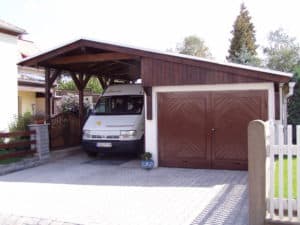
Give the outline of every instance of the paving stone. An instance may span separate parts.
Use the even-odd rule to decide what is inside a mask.
[[[91,159],[81,154],[54,160],[47,164],[10,174],[0,177],[1,190],[0,195],[0,204],[1,222],[7,220],[6,212],[13,212],[17,215],[22,215],[30,218],[20,217],[15,225],[66,225],[83,224],[92,225],[119,225],[196,225],[200,224],[227,225],[246,225],[248,221],[248,209],[247,172],[243,171],[209,170],[170,168],[159,168],[148,171],[140,169],[138,161],[128,161],[127,157],[122,164],[100,163],[106,158],[96,159],[91,164]],[[35,219],[40,217],[50,219]],[[108,158],[109,163],[113,159]]]

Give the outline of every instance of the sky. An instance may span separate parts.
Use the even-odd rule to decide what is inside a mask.
[[[163,51],[170,48],[175,48],[177,43],[182,41],[187,35],[196,35],[204,39],[214,58],[219,61],[225,61],[230,42],[232,26],[239,12],[240,4],[244,2],[250,13],[256,32],[257,44],[261,46],[267,45],[267,36],[270,31],[282,28],[290,35],[300,40],[299,12],[300,0],[229,0],[225,1],[219,0],[170,0],[153,0],[149,1],[139,0],[0,0],[0,19],[1,19],[25,29],[29,34],[23,37],[35,42],[41,51],[45,50],[82,37],[87,37],[98,40],[114,42]]]

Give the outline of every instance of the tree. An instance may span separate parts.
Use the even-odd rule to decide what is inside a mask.
[[[291,37],[281,28],[275,31],[271,31],[268,36],[268,41],[269,43],[267,47],[264,47],[264,53],[266,57],[266,65],[268,68],[285,72],[293,72],[296,67],[299,63],[300,59],[300,47],[295,38]]]
[[[179,53],[189,55],[206,58],[212,58],[212,56],[210,52],[208,47],[205,44],[204,40],[194,35],[190,35],[190,36],[185,37],[182,43],[178,43],[175,51]]]
[[[96,77],[92,77],[87,84],[85,89],[89,89],[94,93],[102,93],[103,89],[100,84]],[[65,79],[63,80],[59,80],[58,83],[58,89],[67,90],[77,90],[77,88],[73,80],[69,79]]]
[[[300,82],[300,66],[298,62],[298,65],[295,66],[293,70],[294,76],[293,78],[296,83],[295,87],[294,88],[294,94],[288,100],[288,123],[293,124],[300,124]]]
[[[93,93],[102,93],[103,89],[98,80],[96,77],[91,77],[89,81],[86,86],[86,89],[90,89]]]
[[[241,3],[240,12],[235,21],[233,26],[233,30],[231,32],[233,36],[231,40],[230,48],[228,52],[227,60],[231,62],[258,66],[261,61],[257,58],[257,54],[256,50],[258,46],[254,43],[256,42],[254,25],[251,21],[251,16],[250,18],[249,12],[246,8],[244,4]]]
[[[268,68],[285,72],[292,72],[294,75],[293,79],[296,81],[296,85],[294,89],[294,95],[289,98],[288,103],[288,123],[295,124],[300,124],[300,83],[299,85],[300,77],[300,48],[299,44],[294,37],[290,37],[283,29],[278,29],[275,31],[271,31],[268,36],[268,46],[264,48],[265,59],[265,63]]]
[[[236,53],[236,56],[233,57],[231,62],[233,62],[246,65],[257,66],[257,67],[261,66],[261,60],[256,56],[251,54],[245,45],[243,44],[239,52]]]

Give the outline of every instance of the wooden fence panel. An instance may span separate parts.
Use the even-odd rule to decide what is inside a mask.
[[[73,113],[61,113],[51,118],[50,131],[50,146],[51,150],[56,150],[78,145],[81,143],[81,130],[79,116]]]
[[[268,181],[269,183],[267,192],[268,194],[268,209],[271,220],[287,221],[294,222],[300,222],[300,125],[295,128],[296,135],[293,134],[293,130],[291,125],[288,125],[286,130],[281,124],[273,124],[270,128],[270,137],[269,148],[270,166],[266,172],[270,174]],[[296,143],[293,143],[293,137],[296,137]]]
[[[36,141],[34,140],[29,140],[30,136],[36,133],[35,131],[18,131],[16,132],[10,132],[0,133],[0,138],[27,138],[28,140],[21,140],[23,139],[17,140],[11,140],[6,143],[7,142],[0,143],[0,152],[2,148],[3,149],[9,152],[2,154],[0,154],[0,160],[2,160],[16,157],[20,157],[29,155],[33,155],[36,151],[35,147]]]

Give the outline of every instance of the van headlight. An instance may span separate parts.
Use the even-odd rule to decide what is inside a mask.
[[[123,130],[125,131],[120,131],[120,138],[122,139],[126,139],[135,137],[137,135],[137,131],[135,130]]]
[[[91,131],[89,130],[84,130],[83,133],[83,139],[91,139],[92,137]]]

